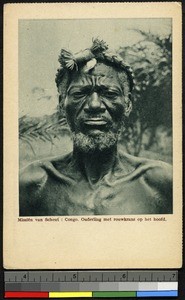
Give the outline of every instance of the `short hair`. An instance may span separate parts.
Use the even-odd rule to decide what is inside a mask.
[[[104,63],[106,65],[113,67],[118,73],[118,77],[122,86],[125,88],[126,83],[129,88],[129,92],[132,92],[133,87],[134,83],[133,73],[131,68],[128,64],[124,62],[122,57],[118,54],[107,51],[108,47],[104,41],[98,39],[94,39],[91,48],[85,50],[77,53],[73,54],[67,50],[62,49],[58,59],[60,63],[60,68],[57,70],[56,79],[55,79],[57,87],[60,93],[60,101],[64,100],[66,96],[67,90],[72,78],[72,74],[78,71],[85,66],[87,62],[93,59],[100,63]]]

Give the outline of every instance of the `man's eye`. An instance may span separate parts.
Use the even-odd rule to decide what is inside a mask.
[[[103,93],[103,96],[110,99],[115,99],[120,95],[116,92],[107,91]]]
[[[85,96],[85,94],[81,92],[75,92],[71,94],[72,97],[76,99],[77,99],[81,98]]]
[[[71,95],[76,98],[80,98],[84,96],[84,93],[78,92],[76,92]]]

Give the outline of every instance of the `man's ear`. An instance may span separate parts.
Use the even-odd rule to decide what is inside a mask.
[[[124,115],[127,117],[129,117],[130,114],[132,110],[132,99],[131,98],[132,96],[130,92],[126,97],[124,101],[125,103]]]
[[[63,102],[63,105],[65,111],[66,109],[67,99],[67,95],[66,94]]]
[[[64,100],[62,95],[59,94],[59,103],[60,111],[65,111],[65,100]]]
[[[63,103],[61,95],[59,93],[59,107],[61,111],[63,108]]]
[[[60,106],[62,102],[62,98],[60,94],[59,95],[59,104]]]

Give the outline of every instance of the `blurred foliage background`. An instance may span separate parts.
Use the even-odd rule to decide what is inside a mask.
[[[135,77],[135,85],[133,93],[133,110],[126,125],[126,129],[120,138],[119,147],[131,154],[148,158],[161,160],[172,163],[172,42],[171,35],[161,37],[158,35],[147,32],[136,30],[141,36],[141,40],[132,46],[120,47],[117,51],[133,69]],[[28,115],[24,115],[19,118],[19,146],[20,168],[34,160],[51,156],[67,154],[72,148],[72,142],[69,128],[66,122],[64,111],[59,112],[58,110],[50,115],[44,115],[40,117],[32,117]],[[47,106],[47,101],[52,101],[52,97],[45,95]]]

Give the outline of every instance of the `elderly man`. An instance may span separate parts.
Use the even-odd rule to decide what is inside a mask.
[[[161,161],[156,161],[135,157],[118,151],[117,145],[119,136],[132,109],[131,94],[133,83],[131,70],[118,55],[110,53],[105,42],[95,39],[91,48],[75,54],[62,50],[59,59],[61,66],[55,78],[60,96],[60,103],[64,106],[67,120],[73,136],[73,152],[65,156],[59,157],[53,159],[34,162],[21,171],[20,178],[20,216],[87,215],[114,215],[137,214],[165,214],[172,213],[172,173],[171,166]]]

